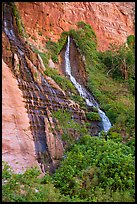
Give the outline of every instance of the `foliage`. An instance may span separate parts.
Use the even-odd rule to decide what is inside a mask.
[[[133,40],[132,36],[130,36],[127,38],[127,42],[129,45],[129,47],[126,46],[126,44],[124,44],[120,46],[116,46],[115,44],[111,44],[109,50],[108,50],[104,52],[100,52],[100,56],[99,54],[101,60],[104,64],[106,66],[107,72],[107,76],[108,74],[111,76],[115,79],[120,80],[127,80],[130,88],[134,95],[134,87],[133,87],[135,76],[135,55],[134,51],[133,46],[131,47],[132,42],[133,44]]]
[[[61,36],[57,43],[53,42],[50,38],[48,42],[47,42],[45,47],[49,50],[51,57],[51,58],[55,64],[56,63],[58,62],[58,56],[61,51],[66,43],[67,39],[67,34],[68,36],[67,32],[63,32],[61,35]]]
[[[79,104],[82,109],[86,110],[87,109],[85,100],[79,95],[77,94],[72,93],[70,96],[70,99]]]
[[[133,201],[134,199],[134,159],[131,148],[130,148],[119,142],[115,142],[111,140],[106,141],[103,139],[86,135],[81,137],[79,141],[73,145],[69,151],[66,155],[66,158],[62,162],[60,167],[53,176],[53,181],[56,187],[60,189],[61,193],[67,195],[76,196],[82,199],[86,199],[89,201],[117,201],[126,201],[126,194],[128,190],[128,200]],[[124,197],[120,196],[124,195]]]
[[[104,52],[100,52],[96,50],[97,43],[95,35],[92,31],[91,27],[80,21],[78,24],[79,30],[70,30],[69,34],[75,42],[77,47],[81,54],[85,56],[85,61],[86,63],[85,68],[88,74],[87,83],[88,88],[99,103],[101,109],[105,111],[113,126],[115,126],[115,132],[119,134],[123,134],[124,133],[126,138],[132,138],[134,134],[134,127],[135,125],[134,120],[135,116],[134,103],[134,96],[135,76],[134,71],[135,73],[135,60],[134,49],[125,46],[125,44],[118,46],[114,44],[110,44],[110,49]],[[132,42],[134,37],[132,36],[127,38],[127,42]]]
[[[87,112],[86,115],[87,119],[93,121],[101,121],[101,119],[98,113],[94,112]]]
[[[71,112],[64,110],[58,109],[60,110],[55,111],[52,113],[52,117],[56,119],[57,121],[57,127],[55,127],[59,130],[63,130],[62,131],[61,137],[62,139],[68,147],[74,143],[76,141],[77,137],[83,136],[83,135],[88,133],[88,131],[85,125],[83,124],[81,124],[74,120],[73,116],[72,116]]]
[[[80,96],[79,96],[75,87],[70,80],[65,77],[66,76],[60,75],[60,74],[58,70],[53,68],[47,67],[46,68],[44,72],[45,74],[53,79],[54,79],[55,82],[67,93],[71,100],[72,100],[79,104],[82,109],[86,109],[86,103],[84,99]]]
[[[48,67],[49,59],[50,56],[48,52],[47,54],[45,51],[45,53],[38,50],[34,48],[33,49],[34,52],[39,54],[42,59],[42,60],[44,64],[45,68]]]
[[[18,10],[15,3],[13,2],[9,2],[10,5],[12,9],[14,17],[15,17],[16,22],[19,33],[21,35],[24,37],[28,37],[27,33],[26,32],[25,28],[23,24]]]
[[[65,76],[61,75],[60,74],[58,70],[53,68],[47,67],[46,68],[44,72],[45,74],[54,79],[57,84],[65,91],[67,92],[71,91],[69,92],[76,94],[77,92],[74,86],[69,79],[68,80]]]
[[[85,105],[82,98],[78,96],[76,90],[69,80],[59,74],[57,70],[48,67],[48,60],[51,55],[53,62],[58,62],[58,55],[65,45],[69,34],[72,37],[80,53],[85,56],[86,68],[88,75],[88,81],[87,86],[98,102],[102,110],[104,110],[114,126],[109,131],[107,137],[107,142],[103,137],[103,132],[100,138],[89,136],[87,131],[86,124],[81,124],[75,121],[71,112],[64,110],[59,110],[52,113],[52,117],[57,121],[55,128],[59,131],[63,141],[69,146],[61,162],[60,166],[52,176],[47,174],[42,180],[38,177],[40,173],[36,168],[29,169],[23,174],[15,175],[6,163],[4,163],[2,175],[3,182],[2,191],[4,202],[59,202],[98,202],[133,202],[135,194],[134,190],[135,186],[134,182],[135,176],[134,160],[135,150],[135,137],[134,130],[135,126],[134,93],[135,69],[134,62],[135,64],[134,48],[135,48],[133,35],[127,38],[128,48],[124,44],[119,47],[115,45],[111,45],[109,50],[102,52],[97,52],[97,39],[95,34],[90,25],[83,22],[78,22],[78,31],[72,30],[62,33],[61,37],[56,44],[50,40],[47,42],[46,46],[50,54],[40,52],[36,50],[42,58],[46,68],[45,73],[56,81],[63,90],[71,92],[71,98],[75,101],[80,103],[83,108]],[[91,120],[99,118],[96,110],[86,113],[87,118]],[[76,140],[77,137],[81,139]]]
[[[65,199],[64,195],[61,195],[58,189],[56,189],[52,183],[44,184],[42,184],[42,179],[39,178],[40,172],[37,168],[32,168],[25,171],[25,173],[21,174],[15,174],[7,163],[3,162],[2,179],[3,183],[2,188],[2,201],[5,202],[61,202],[66,201],[67,197]]]
[[[96,49],[97,47],[97,39],[95,34],[93,30],[90,25],[84,23],[80,23],[80,26],[78,23],[78,27],[80,27],[77,31],[75,30],[71,30],[70,29],[69,34],[73,39],[75,43],[81,54],[82,56],[83,54],[86,58],[86,62],[87,64],[91,64],[93,67],[96,64],[98,56],[97,55]],[[85,70],[88,71],[88,70],[89,69]]]
[[[133,35],[131,35],[127,37],[127,42],[128,46],[132,49],[135,49],[135,36]]]

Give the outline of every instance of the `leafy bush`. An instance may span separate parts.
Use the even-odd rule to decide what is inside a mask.
[[[110,139],[106,140],[96,137],[92,137],[87,134],[79,139],[76,143],[71,146],[62,161],[60,166],[53,175],[45,175],[43,179],[38,178],[40,173],[37,168],[33,168],[29,169],[23,174],[15,174],[11,171],[6,163],[3,164],[3,169],[2,178],[3,182],[2,191],[2,198],[3,202],[69,202],[74,202],[78,201],[83,202],[128,202],[134,202],[135,190],[135,186],[134,182],[135,176],[135,169],[134,156],[131,148],[119,142],[115,142]]]
[[[55,64],[56,63],[58,62],[58,56],[61,51],[66,43],[68,34],[67,32],[63,32],[61,35],[61,36],[57,43],[53,42],[50,38],[48,42],[46,42],[46,44],[45,48],[49,50],[51,57],[51,58]]]
[[[131,78],[134,79],[135,75],[135,56],[134,49],[130,46],[128,47],[124,44],[120,46],[116,46],[115,44],[111,44],[109,50],[108,50],[104,52],[100,52],[99,57],[106,67],[107,71],[107,76],[108,74],[111,75],[114,79],[121,80],[127,80]],[[127,43],[130,44],[134,44],[134,40],[130,35],[127,39]]]
[[[92,112],[87,112],[86,115],[87,119],[93,121],[101,121],[101,119],[98,113]]]
[[[127,42],[128,46],[132,49],[135,49],[135,36],[133,35],[131,35],[127,37]]]
[[[25,173],[21,174],[15,174],[7,163],[3,162],[2,179],[3,183],[2,188],[2,201],[5,202],[62,202],[68,200],[67,196],[65,199],[64,195],[61,195],[58,189],[56,189],[52,183],[44,184],[42,184],[42,179],[38,178],[40,171],[36,168],[32,168],[28,169]]]
[[[86,199],[89,201],[102,201],[100,200],[109,201],[118,201],[116,200],[126,201],[126,192],[129,191],[127,196],[130,201],[134,200],[134,179],[135,170],[134,157],[131,149],[123,144],[109,140],[107,142],[103,139],[95,137],[88,136],[82,136],[79,141],[75,144],[74,144],[66,155],[66,158],[62,162],[60,167],[53,176],[53,182],[57,188],[59,188],[62,193],[66,195],[76,196],[82,199]],[[105,198],[105,194],[109,196]],[[124,197],[120,196],[124,195]]]

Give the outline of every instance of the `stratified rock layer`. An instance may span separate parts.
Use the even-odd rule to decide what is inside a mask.
[[[16,4],[21,16],[23,22],[25,26],[26,30],[30,37],[29,40],[36,44],[40,44],[44,45],[47,40],[47,37],[50,37],[53,41],[57,41],[59,39],[60,35],[63,31],[68,31],[69,29],[73,29],[77,28],[76,23],[80,21],[84,21],[86,23],[90,24],[94,30],[97,36],[98,42],[98,50],[107,50],[109,43],[118,43],[120,44],[126,41],[127,36],[134,34],[135,8],[135,2],[18,2]]]
[[[5,14],[5,21],[7,17],[7,28],[12,39],[9,41],[7,36],[2,32],[3,42],[3,57],[4,61],[2,65],[3,66],[2,75],[3,79],[2,100],[2,120],[3,130],[2,134],[3,156],[3,160],[7,161],[17,172],[23,172],[22,167],[25,169],[30,166],[37,165],[35,154],[39,163],[44,165],[44,168],[41,164],[43,171],[51,167],[56,168],[60,159],[62,158],[65,147],[61,139],[61,133],[56,128],[56,122],[52,117],[52,112],[60,109],[65,110],[69,110],[72,114],[75,120],[81,123],[86,120],[85,115],[78,105],[69,99],[64,92],[50,77],[45,76],[43,72],[45,68],[39,55],[33,52],[26,43],[17,36],[17,29],[12,24],[10,11],[7,16]],[[30,37],[27,39],[35,45],[43,47],[49,36],[52,40],[56,41],[60,38],[60,34],[64,31],[75,28],[77,29],[76,23],[80,21],[84,21],[92,26],[97,35],[98,41],[98,48],[101,50],[107,49],[110,42],[123,43],[129,34],[134,34],[134,3],[130,2],[126,3],[90,2],[17,2],[16,4],[19,11],[26,30]],[[83,74],[83,80],[79,79],[80,83],[84,84],[86,77],[83,67],[83,62],[77,51],[72,40],[71,44],[70,55],[72,65],[74,68],[74,75],[76,75],[79,67],[79,75]],[[75,58],[79,58],[78,62],[73,62]],[[50,62],[50,66],[54,68],[54,64]],[[12,69],[14,72],[14,78],[11,72]],[[73,137],[77,137],[75,133]],[[25,102],[25,108],[23,102]]]
[[[56,84],[54,80],[44,74],[44,66],[41,58],[38,54],[34,53],[18,34],[14,19],[13,20],[12,9],[9,3],[4,3],[3,22],[4,20],[3,29],[3,59],[9,66],[13,72],[17,80],[17,84],[19,88],[22,92],[23,99],[25,103],[25,107],[29,118],[28,122],[34,140],[35,150],[35,154],[32,150],[32,154],[37,156],[37,160],[40,164],[41,168],[43,172],[48,171],[53,172],[63,155],[64,151],[66,147],[66,143],[62,141],[61,135],[61,131],[57,124],[57,120],[52,117],[52,113],[60,109],[69,111],[72,115],[74,120],[75,120],[83,125],[83,120],[87,120],[86,119],[84,111],[80,109],[79,105],[74,102],[70,100],[63,90]],[[75,139],[81,136],[75,133],[73,129],[72,133]],[[6,137],[6,129],[3,133],[3,142]],[[24,147],[26,145],[21,142],[20,146]],[[9,147],[9,155],[13,154]],[[11,102],[13,96],[9,94],[9,100],[11,96]],[[19,132],[16,137],[20,137]],[[17,105],[14,103],[13,107]],[[14,148],[16,150],[16,144]],[[20,101],[21,99],[17,100]],[[23,114],[22,119],[23,121]],[[4,95],[4,89],[3,92]]]
[[[34,143],[32,134],[31,133],[29,125],[29,119],[26,111],[24,102],[23,101],[22,93],[18,86],[17,82],[13,75],[13,74],[8,66],[2,61],[2,160],[8,162],[11,167],[13,167],[14,171],[18,173],[24,172],[25,171],[27,167],[37,166],[38,164],[36,160],[35,153]]]

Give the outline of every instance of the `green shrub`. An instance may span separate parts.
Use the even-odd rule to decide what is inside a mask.
[[[100,138],[88,136],[84,135],[86,136],[81,137],[79,141],[71,147],[65,158],[62,162],[59,168],[53,176],[53,182],[57,188],[59,188],[62,193],[66,195],[76,196],[82,199],[86,199],[89,201],[100,201],[102,200],[107,201],[111,201],[113,196],[113,201],[121,200],[125,201],[126,197],[126,192],[129,192],[127,196],[129,200],[134,200],[134,184],[135,168],[134,157],[131,149],[125,145],[118,142],[117,143],[111,140],[106,141]],[[104,197],[106,193],[109,197]],[[124,194],[125,198],[121,197]],[[102,195],[100,198],[100,192]],[[117,193],[119,196],[117,199]],[[107,190],[110,189],[110,192]],[[96,191],[99,190],[99,192]]]
[[[135,36],[133,35],[131,35],[127,37],[127,43],[130,48],[133,49],[135,48]]]
[[[67,38],[68,34],[67,32],[63,32],[61,35],[61,36],[57,43],[54,42],[49,39],[50,40],[46,42],[46,44],[45,48],[48,49],[51,56],[51,60],[52,59],[54,63],[58,63],[58,56],[61,51],[66,43],[67,42]]]
[[[117,133],[118,132],[113,132],[112,129],[108,132],[108,134],[107,138],[111,139],[116,142],[122,142],[122,138],[121,134]]]
[[[93,112],[87,112],[86,115],[87,119],[93,121],[101,121],[101,119],[99,115],[99,113]]]
[[[58,189],[57,190],[51,182],[47,184],[42,184],[42,179],[38,178],[39,173],[41,172],[36,168],[31,168],[25,171],[25,173],[21,174],[15,174],[11,168],[4,161],[3,165],[2,176],[3,183],[5,180],[5,182],[2,186],[2,201],[5,202],[64,202],[62,201],[69,199],[66,197],[65,199],[64,195],[61,195]]]
[[[71,91],[70,92],[75,94],[77,93],[76,89],[69,79],[68,79],[64,76],[59,74],[59,71],[56,69],[48,67],[47,66],[44,72],[44,73],[54,79],[57,84],[65,91],[67,92]]]
[[[86,107],[86,103],[84,99],[79,95],[78,94],[74,94],[72,93],[70,97],[71,99],[72,100],[79,104],[81,108],[86,110],[87,108]]]

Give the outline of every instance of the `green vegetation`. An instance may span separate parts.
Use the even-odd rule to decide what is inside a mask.
[[[80,105],[81,109],[86,110],[87,110],[86,103],[84,99],[79,95],[77,93],[75,94],[76,93],[71,93],[70,98],[72,100]]]
[[[127,43],[129,47],[135,51],[134,48],[135,50],[135,36],[133,35],[131,35],[127,37]]]
[[[97,51],[97,41],[96,36],[91,26],[79,21],[78,26],[78,30],[72,30],[62,33],[60,40],[56,43],[49,40],[46,46],[50,53],[44,53],[34,50],[42,57],[45,67],[45,74],[53,78],[64,91],[71,92],[70,98],[80,104],[83,109],[85,107],[87,119],[91,121],[100,120],[97,109],[90,110],[88,111],[82,98],[77,95],[77,91],[69,80],[65,77],[60,75],[56,69],[47,67],[50,56],[54,62],[58,62],[58,55],[65,45],[69,34],[73,39],[80,53],[85,56],[86,66],[85,68],[88,74],[87,85],[88,89],[94,96],[100,105],[100,108],[105,111],[113,126],[108,133],[106,141],[102,132],[100,137],[94,137],[90,136],[87,129],[88,123],[82,124],[75,121],[71,112],[67,110],[60,110],[52,112],[52,116],[56,121],[56,128],[67,148],[64,157],[55,173],[51,175],[47,174],[41,179],[38,177],[40,173],[36,168],[29,169],[23,174],[15,174],[11,171],[6,163],[3,163],[2,180],[3,178],[2,195],[3,202],[59,202],[135,202],[135,120],[135,104],[134,97],[135,93],[134,89],[135,75],[135,56],[134,51],[135,47],[134,40],[134,36],[127,37],[127,45],[115,46],[117,45],[110,45],[110,49],[104,52]]]
[[[61,75],[60,74],[58,70],[53,68],[47,67],[46,68],[44,72],[46,75],[54,79],[54,80],[64,91],[74,93],[72,94],[76,94],[77,93],[76,89],[69,79],[68,80],[65,76]]]
[[[117,46],[113,44],[111,44],[109,50],[100,53],[100,58],[103,63],[104,63],[107,70],[107,75],[109,75],[113,78],[120,81],[121,82],[125,83],[126,81],[126,86],[129,86],[129,88],[132,92],[134,95],[135,89],[134,91],[135,77],[135,58],[134,49],[133,38],[130,38],[130,35],[127,39],[127,44],[129,45],[127,48],[126,44],[120,45],[122,46]]]
[[[46,75],[52,78],[68,95],[70,98],[72,100],[79,104],[82,109],[86,109],[86,103],[84,99],[80,96],[79,96],[77,91],[75,87],[70,80],[65,77],[66,76],[60,75],[60,74],[58,70],[53,68],[47,67],[46,68],[44,72],[45,74]]]
[[[134,181],[135,177],[134,172],[134,158],[131,148],[124,145],[119,142],[115,142],[111,140],[106,141],[103,139],[86,135],[82,137],[75,143],[66,155],[66,158],[62,162],[59,169],[55,173],[52,178],[55,187],[59,188],[61,193],[65,195],[69,195],[80,199],[84,199],[88,201],[94,202],[105,201],[134,201]],[[46,178],[45,181],[46,184]]]
[[[13,11],[13,15],[14,15],[17,27],[20,35],[22,35],[24,37],[28,37],[27,33],[26,32],[25,28],[23,24],[18,10],[15,3],[13,2],[9,2],[10,5]]]
[[[93,121],[101,121],[101,119],[98,113],[94,112],[87,112],[86,115],[87,119]]]
[[[56,129],[59,131],[62,130],[62,134],[61,135],[62,141],[64,141],[67,147],[68,147],[74,143],[75,143],[75,142],[77,138],[78,137],[82,136],[88,133],[88,131],[86,127],[86,125],[82,124],[79,123],[74,120],[72,116],[72,113],[68,111],[64,110],[63,110],[59,109],[61,110],[55,111],[52,113],[52,117],[56,119],[57,121],[57,125]]]
[[[62,195],[60,194],[58,189],[56,189],[52,183],[44,185],[42,183],[41,179],[37,177],[40,175],[40,171],[36,168],[29,169],[23,174],[15,174],[9,166],[4,162],[3,164],[2,179],[3,184],[2,185],[2,201],[5,202],[56,202],[58,201],[63,202],[64,200]]]
[[[51,57],[51,58],[55,64],[56,63],[58,62],[58,56],[60,52],[63,48],[67,41],[67,34],[68,36],[67,32],[63,32],[61,35],[61,36],[57,43],[53,42],[49,39],[49,40],[46,44],[45,48],[49,50]]]
[[[132,149],[118,141],[116,142],[110,139],[106,140],[96,137],[92,137],[88,135],[85,135],[72,145],[66,153],[64,158],[61,163],[60,166],[53,175],[46,174],[42,179],[38,177],[40,173],[37,168],[28,169],[24,174],[16,174],[12,173],[7,164],[3,163],[3,168],[2,179],[3,183],[2,190],[2,198],[3,202],[34,202],[50,202],[60,202],[78,202],[76,201],[85,202],[134,202],[135,196],[135,180],[134,157]]]
[[[86,64],[86,70],[88,74],[88,79],[87,86],[94,96],[99,103],[101,109],[105,111],[110,120],[114,127],[115,131],[123,137],[127,138],[127,140],[130,138],[134,139],[134,131],[135,125],[134,120],[135,116],[134,103],[134,96],[135,72],[134,74],[135,66],[134,39],[133,35],[127,38],[127,44],[132,44],[132,46],[128,46],[123,45],[121,46],[111,45],[109,50],[105,52],[101,52],[97,51],[97,42],[94,31],[92,30],[91,26],[81,22],[77,24],[79,28],[78,30],[70,30],[69,34],[74,41],[81,54],[85,56]]]
[[[42,59],[43,63],[46,69],[48,66],[48,64],[50,56],[49,53],[45,53],[40,51],[35,48],[32,48],[34,52],[39,54]]]

